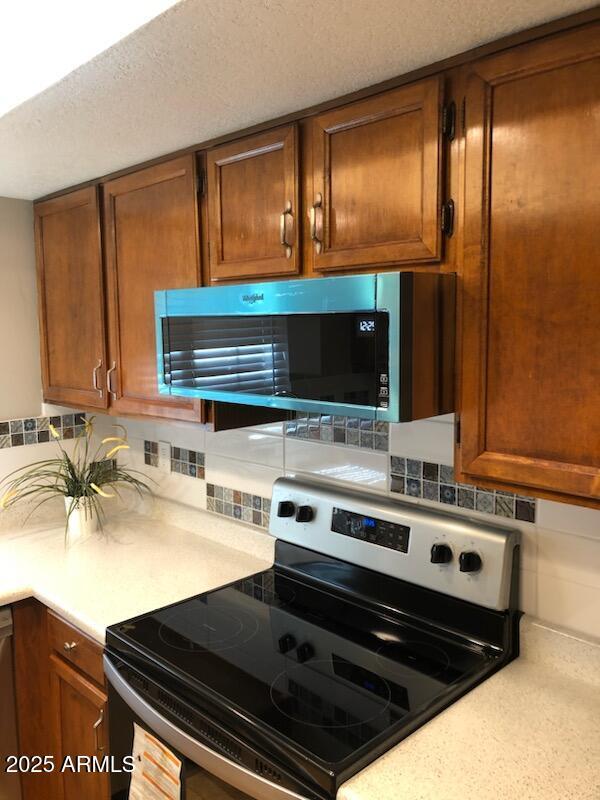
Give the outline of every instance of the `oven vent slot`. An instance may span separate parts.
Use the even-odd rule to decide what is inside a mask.
[[[282,777],[280,773],[269,765],[258,759],[255,759],[255,772],[268,780],[273,782],[282,783]]]
[[[198,720],[195,724],[196,729],[207,739],[217,746],[223,752],[227,754],[231,757],[239,761],[241,760],[242,752],[240,747],[235,742],[224,735],[217,729],[203,721]]]
[[[130,671],[127,676],[128,682],[133,686],[147,693],[149,689],[149,683],[145,678],[138,674],[132,671]]]
[[[158,692],[158,701],[173,714],[190,725],[193,725],[193,721],[186,709],[182,704],[172,698],[166,693],[159,689]]]

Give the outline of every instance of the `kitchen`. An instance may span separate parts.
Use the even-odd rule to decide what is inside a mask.
[[[27,9],[1,12],[15,40],[2,68],[8,79],[0,97],[0,328],[5,344],[0,393],[0,800],[142,800],[160,797],[212,800],[385,800],[600,797],[600,297],[597,286],[600,196],[600,7],[571,0],[539,0],[525,5],[409,3],[364,1],[154,0],[137,8],[63,3],[38,9],[35,50],[26,51]]]

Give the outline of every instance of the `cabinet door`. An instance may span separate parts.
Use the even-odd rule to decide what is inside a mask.
[[[193,156],[186,156],[112,180],[104,185],[105,239],[108,297],[109,331],[109,361],[108,388],[111,395],[111,407],[116,413],[148,415],[176,419],[199,420],[201,403],[180,398],[173,399],[158,393],[154,306],[154,290],[193,287],[199,285],[199,241],[195,163]]]
[[[440,260],[441,238],[439,227],[442,81],[436,77],[400,88],[317,116],[312,121],[312,148],[313,195],[309,198],[313,269],[320,272],[351,267]]]
[[[107,394],[105,387],[106,360],[105,343],[104,297],[97,188],[91,186],[34,206],[38,278],[38,293],[43,390],[45,400],[74,406],[107,408]]]
[[[258,278],[296,274],[299,268],[298,181],[298,161],[297,130],[294,124],[215,148],[207,154],[208,222],[210,280]]]
[[[69,755],[76,766],[76,756],[95,756],[99,761],[108,754],[107,697],[105,693],[55,655],[50,655],[51,690],[55,729],[56,760],[59,765],[64,763],[64,759]],[[110,796],[109,772],[88,772],[84,769],[76,771],[69,768],[61,772],[62,800],[108,800]]]
[[[465,198],[461,444],[457,454],[460,468],[466,479],[488,478],[513,485],[596,499],[600,498],[600,224],[600,24],[507,52],[476,64],[469,79],[466,105]]]

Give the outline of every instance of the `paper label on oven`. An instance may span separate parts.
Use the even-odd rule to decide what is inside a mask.
[[[181,772],[182,762],[160,741],[134,722],[134,734],[133,751],[134,765],[129,792],[129,800],[181,800]]]

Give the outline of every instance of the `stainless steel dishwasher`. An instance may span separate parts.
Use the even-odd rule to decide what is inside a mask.
[[[18,774],[9,774],[5,773],[6,765],[6,755],[18,754],[13,667],[13,651],[12,644],[13,632],[12,613],[10,607],[2,607],[0,611],[0,756],[0,800],[21,800],[20,778]]]

